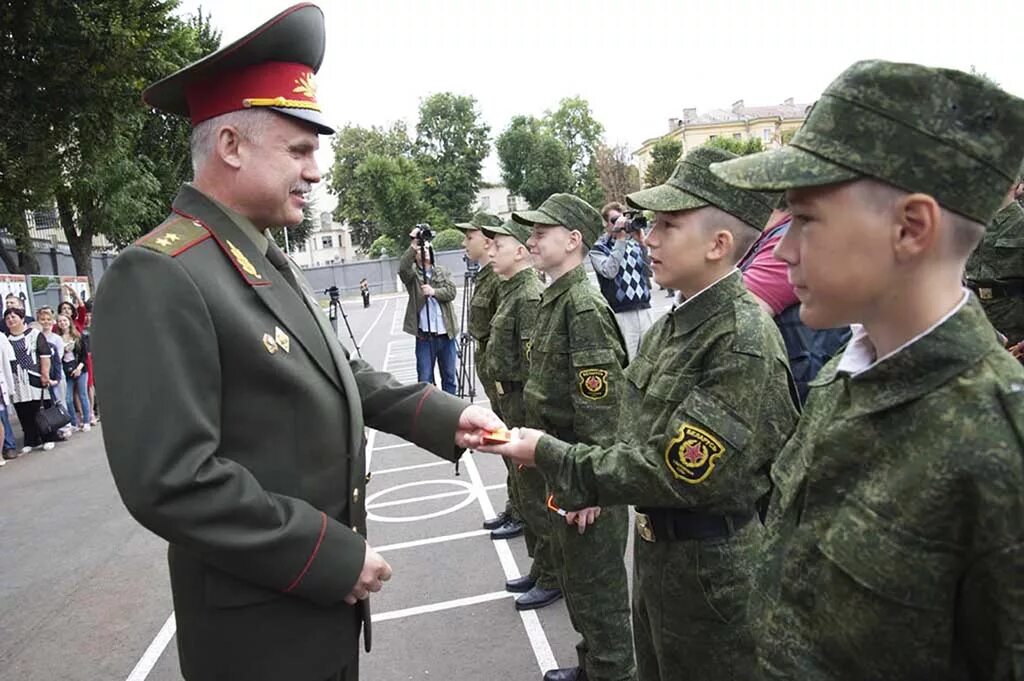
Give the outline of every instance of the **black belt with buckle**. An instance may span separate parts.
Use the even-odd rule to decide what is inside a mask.
[[[419,330],[418,333],[418,337],[425,338],[448,338],[447,333],[442,333],[430,332]]]
[[[980,300],[985,301],[1008,297],[1015,298],[1024,298],[1024,281],[1004,282],[998,282],[994,281],[984,282],[968,281],[967,285],[971,290],[975,292]]]
[[[728,537],[737,532],[755,518],[755,514],[709,514],[687,509],[636,508],[636,523],[637,531],[641,538],[648,542],[669,541],[703,540]]]
[[[516,381],[495,381],[494,384],[498,395],[504,395],[516,392],[522,392],[524,387],[524,383]]]

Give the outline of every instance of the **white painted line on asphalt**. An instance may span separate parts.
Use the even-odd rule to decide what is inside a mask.
[[[491,531],[484,529],[480,529],[466,532],[398,543],[376,547],[374,547],[378,553],[383,552],[447,542],[462,539],[475,537],[489,535]]]
[[[419,469],[447,465],[452,465],[452,462],[442,460],[440,461],[383,469],[372,471],[373,476]],[[376,450],[377,452],[390,447],[381,447]]]
[[[506,591],[499,591],[485,594],[427,605],[401,609],[373,615],[372,620],[374,624],[385,621],[457,608],[464,607],[511,597],[513,594]]]
[[[518,611],[522,621],[541,673],[558,667],[548,639],[535,610]],[[463,458],[466,470],[478,491],[476,495],[485,519],[496,516],[495,511],[488,494],[483,491],[484,486],[472,452],[468,452]],[[506,580],[517,578],[520,574],[507,540],[492,541],[505,574]]]
[[[176,632],[176,622],[173,610],[172,612],[125,681],[143,681],[147,678]]]
[[[382,451],[416,446],[410,442],[402,442],[397,444],[392,445],[388,445],[377,448],[376,451]]]
[[[373,322],[367,330],[362,337],[359,342],[359,346],[362,347],[365,343],[366,340],[374,329],[389,305],[390,301],[386,301],[384,305]]]
[[[390,507],[450,497],[462,495],[466,493],[462,491],[456,491],[452,492],[447,492],[408,498],[392,501],[383,502],[366,505],[367,510],[385,507]],[[505,487],[505,483],[501,483],[485,487],[483,488],[488,491]]]

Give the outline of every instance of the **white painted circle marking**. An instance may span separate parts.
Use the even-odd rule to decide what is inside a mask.
[[[476,498],[476,491],[472,484],[459,480],[450,480],[443,479],[437,480],[416,481],[389,487],[374,493],[366,498],[367,518],[375,521],[389,523],[412,522],[434,518],[449,514],[459,510],[471,504]],[[451,485],[466,490],[466,496],[454,505],[431,513],[414,516],[401,516],[397,517],[381,516],[375,513],[368,508],[374,501],[383,495],[403,489],[426,485]]]

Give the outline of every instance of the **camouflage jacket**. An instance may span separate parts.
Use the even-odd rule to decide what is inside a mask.
[[[745,290],[738,270],[660,319],[645,335],[639,353],[626,371],[626,394],[621,401],[619,443],[609,448],[566,445],[545,435],[537,447],[537,463],[563,508],[628,504],[655,507],[692,508],[714,513],[750,513],[769,490],[768,468],[797,421],[795,386],[791,382],[786,355],[777,327]]]
[[[1015,282],[1024,284],[1024,207],[1015,201],[1001,210],[988,228],[982,241],[968,260],[966,268],[966,279],[983,287],[987,283],[1004,283]],[[1014,343],[1024,339],[1024,298],[1014,297],[1002,297],[985,300],[983,295],[981,303],[992,325]]]
[[[526,357],[526,349],[533,332],[537,311],[544,287],[537,277],[534,268],[528,267],[501,284],[497,309],[490,321],[489,347],[490,351],[486,356],[485,375],[491,380],[503,418],[508,426],[522,426],[525,422],[525,408],[522,390],[499,390],[496,383],[526,383],[529,367]]]
[[[477,351],[480,358],[484,355],[491,328],[491,320],[498,306],[499,298],[499,291],[502,283],[489,263],[480,268],[476,276],[473,295],[470,304],[468,319],[468,331],[477,340]],[[479,359],[477,364],[483,364]]]
[[[530,374],[525,387],[526,425],[544,430],[567,442],[609,445],[615,441],[619,404],[625,389],[623,370],[626,358],[623,340],[611,310],[598,289],[590,284],[581,264],[553,282],[542,294],[532,338],[527,347]]]
[[[972,300],[934,330],[894,355],[854,376],[837,371],[837,357],[813,381],[807,406],[795,433],[771,469],[775,488],[769,510],[765,558],[752,601],[759,661],[766,678],[839,681],[873,679],[1010,680],[1024,677],[1024,369],[995,341],[977,301]]]

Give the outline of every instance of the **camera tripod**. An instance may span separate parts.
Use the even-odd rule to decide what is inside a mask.
[[[336,336],[340,336],[340,329],[338,320],[339,316],[343,319],[357,356],[362,358],[361,351],[355,338],[346,313],[340,302],[340,292],[337,286],[333,286],[323,291],[330,296],[328,312],[328,317],[334,328]]]
[[[464,277],[464,285],[460,316],[460,330],[457,351],[459,362],[457,372],[457,397],[469,400],[470,404],[474,402],[476,394],[476,383],[474,359],[476,341],[467,329],[468,321],[472,298],[475,290],[476,277],[479,270],[479,264],[464,254],[463,259],[467,267]],[[458,459],[455,463],[455,476],[460,475]]]

